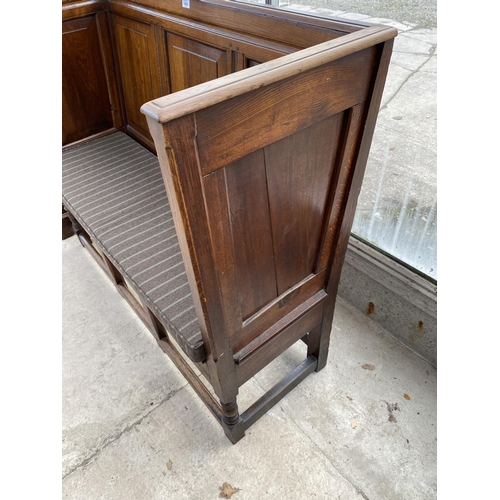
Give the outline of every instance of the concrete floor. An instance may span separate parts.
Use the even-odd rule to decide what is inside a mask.
[[[62,242],[63,262],[63,468],[63,499],[178,500],[217,499],[224,481],[239,489],[231,498],[238,500],[267,498],[291,500],[305,498],[328,499],[434,499],[437,495],[436,370],[430,365],[340,298],[334,320],[328,366],[320,372],[312,374],[254,425],[239,443],[231,445],[218,424],[97,265],[74,237]],[[303,359],[304,346],[297,344],[242,388],[239,400],[242,410]]]

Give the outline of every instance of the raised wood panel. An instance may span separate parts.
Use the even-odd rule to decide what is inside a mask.
[[[124,17],[113,15],[113,22],[117,55],[120,71],[122,90],[128,126],[135,134],[139,134],[142,139],[152,143],[145,116],[140,111],[142,104],[161,95],[160,73],[158,67],[158,63],[155,32],[154,26]]]
[[[121,1],[113,1],[108,4],[111,12],[151,24],[151,23],[168,33],[189,39],[222,50],[229,50],[236,54],[244,55],[249,59],[262,62],[274,59],[282,55],[295,52],[298,47],[267,38],[251,36],[243,32],[244,24],[234,31],[223,25],[215,26],[203,20],[199,22],[190,17],[192,10],[188,12],[184,9],[183,18],[148,8],[143,5]],[[171,1],[167,8],[173,7]]]
[[[276,267],[276,275],[278,294],[282,294],[314,271],[324,219],[329,216],[326,212],[334,166],[334,161],[342,120],[342,113],[324,120],[272,144],[265,148],[265,157],[269,195],[269,203],[272,225],[272,237]]]
[[[349,192],[350,183],[352,171],[356,162],[358,152],[356,144],[362,131],[363,118],[365,109],[365,104],[363,103],[347,110],[343,115],[342,132],[338,146],[338,153],[336,156],[334,174],[331,182],[330,197],[326,211],[327,215],[325,219],[321,237],[321,241],[317,260],[315,266],[315,272],[319,272],[327,268],[335,238],[338,234],[338,230],[339,226],[342,222],[343,210],[343,205]]]
[[[62,145],[67,144],[106,130],[113,127],[113,118],[104,69],[103,58],[100,44],[96,14],[85,17],[63,22],[62,27]]]
[[[208,174],[254,151],[295,133],[317,122],[351,107],[365,100],[367,96],[375,53],[373,49],[369,48],[323,65],[282,81],[259,88],[236,99],[230,99],[202,110],[196,113],[198,128],[197,142],[203,174]]]
[[[168,55],[170,74],[170,87],[172,92],[179,91],[217,78],[225,75],[230,72],[230,59],[226,51],[183,37],[167,33],[167,39]]]
[[[329,219],[328,204],[340,134],[343,114],[335,115],[239,160],[224,168],[227,187],[227,201],[229,208],[232,240],[242,318],[246,320],[260,309],[314,272],[324,225]]]
[[[232,348],[236,352],[246,346],[279,319],[290,313],[300,304],[324,288],[327,283],[325,255],[330,252],[334,234],[340,221],[342,203],[349,185],[349,178],[356,154],[354,144],[359,134],[363,105],[333,115],[261,149],[203,177],[205,207],[211,224],[211,240],[212,252],[216,260],[221,289],[225,290],[226,309],[234,313],[233,328],[229,333]],[[201,162],[198,169],[204,170]]]
[[[250,154],[227,166],[203,177],[204,205],[210,225],[210,244],[217,271],[219,284],[224,296],[224,309],[231,312],[233,326],[228,332],[234,353],[251,342],[280,318],[292,312],[294,308],[320,291],[325,285],[325,271],[315,272],[325,221],[329,221],[334,173],[337,163],[335,158],[340,149],[343,118],[343,113],[331,117],[274,144]]]
[[[271,232],[271,223],[269,209],[266,174],[263,150],[258,150],[225,168],[228,202],[231,220],[231,231],[238,285],[239,300],[243,319],[246,319],[277,297],[276,274],[272,240],[269,236]]]

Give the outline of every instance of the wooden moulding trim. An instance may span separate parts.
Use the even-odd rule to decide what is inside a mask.
[[[296,11],[260,4],[248,3],[231,0],[191,0],[189,17],[210,22],[216,24],[217,21],[224,21],[234,13],[245,14],[259,17],[260,21],[265,20],[285,22],[306,27],[320,28],[333,34],[341,35],[371,25],[367,22],[344,19],[336,19],[306,14]],[[134,0],[140,2],[141,6],[146,6],[161,10],[166,10],[181,15],[186,15],[186,9],[182,7],[180,3],[170,2],[169,6],[165,0]]]
[[[80,1],[73,1],[63,2],[62,11],[80,8],[92,8],[97,7],[102,8],[106,8],[107,0],[84,0]]]
[[[258,336],[260,332],[265,331],[272,327],[276,320],[280,321],[289,314],[295,310],[301,303],[309,301],[316,294],[323,289],[326,277],[326,271],[324,270],[317,274],[311,274],[289,289],[244,321],[241,330],[231,337],[231,341],[233,349],[240,351],[241,344],[248,343]]]
[[[246,52],[255,47],[263,50],[285,54],[296,52],[299,48],[286,44],[257,38],[255,35],[243,33],[210,25],[203,24],[199,21],[190,19],[185,19],[165,12],[154,10],[140,5],[114,0],[116,1],[110,1],[109,6],[111,12],[141,20],[149,23],[153,23],[168,31],[169,33],[178,34],[203,42],[205,42],[200,34],[213,37],[217,44],[221,47],[227,48],[238,51]]]
[[[260,14],[260,15],[273,18],[274,17],[284,20],[299,22],[302,24],[310,24],[316,27],[318,26],[330,29],[334,29],[346,33],[348,28],[355,29],[368,25],[362,21],[357,21],[349,19],[340,19],[336,20],[332,18],[326,18],[313,14],[303,13],[274,6],[262,4],[250,4],[233,0],[202,0],[206,4],[210,4],[219,6],[230,9],[237,9],[237,10]],[[314,22],[310,19],[314,16]]]
[[[63,21],[72,19],[76,17],[80,17],[98,12],[107,10],[107,0],[84,0],[84,1],[68,3],[63,3],[62,8],[62,19]]]
[[[238,384],[240,387],[256,373],[265,367],[294,344],[303,338],[306,332],[310,332],[321,325],[323,314],[325,308],[326,300],[321,300],[297,319],[291,322],[265,343],[255,349],[236,365]],[[314,352],[309,352],[309,354],[314,354]]]
[[[250,68],[180,91],[146,103],[141,107],[141,111],[146,115],[161,123],[165,123],[172,120],[211,106],[246,93],[349,55],[356,52],[384,42],[395,37],[397,33],[396,29],[383,26],[373,26],[314,46]]]
[[[291,312],[282,318],[276,323],[256,338],[234,355],[235,362],[238,364],[242,363],[255,352],[274,340],[279,335],[292,324],[299,320],[303,316],[322,301],[326,299],[327,295],[324,290],[321,290]]]

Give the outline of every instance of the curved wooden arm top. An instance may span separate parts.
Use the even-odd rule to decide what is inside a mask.
[[[159,122],[164,123],[245,93],[257,89],[343,57],[394,38],[397,34],[397,29],[385,26],[377,25],[317,45],[241,71],[147,102],[141,108],[141,112]]]

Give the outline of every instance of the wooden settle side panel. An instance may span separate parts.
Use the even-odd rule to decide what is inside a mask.
[[[230,217],[230,227],[236,272],[238,293],[243,321],[248,323],[250,317],[304,280],[308,279],[313,272],[333,173],[334,159],[340,132],[341,116],[332,116],[240,159],[223,168],[227,187],[227,201]]]
[[[153,130],[160,124],[165,145],[172,165],[162,162],[162,170],[174,167],[183,179],[173,179],[177,200],[189,200],[194,212],[186,211],[177,229],[190,235],[193,242],[187,257],[201,272],[193,284],[193,294],[200,294],[208,336],[214,345],[220,343],[221,350],[216,349],[218,359],[233,353],[240,383],[308,331],[313,332],[309,354],[325,358],[324,330],[330,327],[339,266],[345,249],[336,248],[343,230],[353,222],[344,220],[354,172],[363,170],[365,159],[359,157],[384,42],[394,36],[394,29],[374,27],[346,37],[346,41],[335,40],[251,69],[241,74],[232,74],[218,80],[165,97],[142,106]],[[191,141],[180,141],[179,131],[190,123]],[[195,180],[197,200],[193,200],[190,185]],[[216,316],[212,313],[210,303],[219,304]],[[201,237],[198,229],[201,223],[208,234]],[[187,163],[198,171],[186,173]]]
[[[325,268],[317,270],[316,265],[319,259],[325,226],[332,217],[331,211],[334,206],[330,201],[335,195],[336,183],[342,150],[343,138],[348,132],[345,126],[344,110],[277,141],[203,177],[206,210],[210,221],[212,249],[216,259],[225,251],[224,259],[218,264],[219,282],[227,282],[233,308],[238,307],[240,323],[228,333],[234,353],[240,350],[325,287],[326,277]],[[230,235],[230,241],[223,243],[217,231],[222,225],[224,234]],[[217,191],[207,187],[220,177],[221,188]],[[220,206],[222,202],[227,208],[227,219]],[[239,301],[234,304],[235,295]]]
[[[333,239],[343,215],[344,199],[357,149],[360,123],[364,116],[363,104],[369,96],[377,52],[376,48],[370,47],[260,88],[200,109],[191,115],[194,152],[188,153],[175,147],[179,133],[175,120],[164,125],[168,149],[172,149],[178,169],[183,167],[187,154],[198,171],[198,199],[190,202],[197,207],[196,222],[189,222],[191,234],[196,238],[194,229],[203,218],[209,230],[209,240],[204,238],[202,253],[197,247],[194,257],[202,275],[215,265],[216,276],[210,273],[210,285],[205,287],[202,293],[219,288],[217,301],[222,300],[224,323],[212,324],[210,330],[224,332],[232,352],[237,353],[282,320],[284,329],[298,319],[293,311],[309,300],[317,312],[317,303],[328,298],[324,291],[328,281]],[[309,312],[301,311],[302,318]]]

